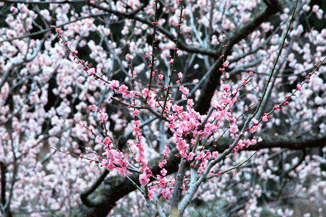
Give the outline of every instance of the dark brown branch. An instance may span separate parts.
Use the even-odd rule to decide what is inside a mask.
[[[288,178],[290,172],[295,170],[296,168],[302,164],[304,160],[307,155],[307,151],[308,150],[305,149],[301,150],[302,154],[302,155],[300,159],[297,163],[293,165],[288,169],[285,171],[284,172],[281,176],[283,178]]]
[[[81,199],[83,204],[88,207],[94,207],[97,205],[94,202],[88,199],[88,196],[94,192],[100,185],[104,180],[109,173],[110,171],[106,169],[102,172],[102,173],[100,177],[94,182],[92,186],[80,194]]]
[[[182,159],[180,164],[179,165],[178,176],[177,174],[176,182],[174,187],[172,201],[171,206],[171,210],[173,209],[177,209],[178,207],[179,200],[182,189],[183,180],[185,175],[186,170],[185,165],[185,161],[186,160]]]
[[[257,150],[269,148],[286,148],[292,150],[301,150],[307,148],[324,147],[326,144],[326,136],[325,136],[321,138],[316,138],[312,139],[312,138],[305,139],[301,139],[293,138],[290,136],[277,136],[269,137],[265,136],[267,137],[263,137],[263,141],[260,142],[255,145],[250,146],[245,150]]]
[[[7,216],[11,216],[11,213],[9,207],[9,202],[7,205],[6,194],[6,186],[7,182],[6,180],[7,166],[4,162],[0,162],[1,178],[1,202],[1,207],[3,210],[1,211],[5,212],[4,215]]]

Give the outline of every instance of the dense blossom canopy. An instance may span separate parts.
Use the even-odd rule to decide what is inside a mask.
[[[326,30],[318,24],[325,16],[320,6],[308,0],[242,0],[195,0],[142,0],[113,1],[99,0],[44,1],[4,0],[0,2],[1,10],[0,37],[0,138],[1,192],[0,213],[10,216],[104,216],[109,214],[115,216],[168,216],[174,208],[186,216],[224,216],[258,216],[262,212],[286,216],[315,215],[325,213],[326,191],[325,143],[326,135],[326,69],[324,65]],[[302,202],[310,209],[302,210],[296,206]]]

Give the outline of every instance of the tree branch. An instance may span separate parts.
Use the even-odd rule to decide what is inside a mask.
[[[267,21],[275,14],[282,11],[282,7],[277,0],[271,0],[273,4],[268,6],[265,11],[256,17],[253,21],[246,24],[232,35],[224,51],[220,53],[219,57],[220,56],[224,55],[225,60],[231,52],[233,46],[245,38],[259,27],[262,23]],[[215,66],[207,81],[203,92],[199,98],[197,106],[194,109],[203,115],[206,114],[210,106],[210,103],[213,96],[214,92],[220,83],[220,79],[222,74],[219,68],[223,68],[222,65],[224,61],[223,58],[219,58],[218,62]]]
[[[118,200],[127,195],[132,191],[136,190],[136,187],[130,183],[130,181],[126,178],[121,178],[108,188],[102,187],[102,189],[99,189],[94,197],[97,202],[97,206],[89,208],[81,203],[73,216],[106,216],[113,208]],[[240,151],[246,151],[259,150],[269,148],[285,148],[293,150],[297,150],[316,147],[324,147],[326,143],[326,134],[324,137],[312,140],[311,138],[305,139],[294,138],[289,136],[275,136],[265,135],[260,142],[255,145],[252,145],[245,149],[239,150]],[[180,162],[180,158],[175,156],[176,151],[170,153],[170,156],[167,160],[167,164],[163,167],[168,171],[167,175],[173,174],[178,171],[178,166]],[[221,153],[229,148],[229,144],[233,143],[231,139],[224,139],[220,140],[219,144],[211,143],[211,145],[217,145],[215,149]],[[153,168],[152,170],[154,176],[160,173],[161,168],[157,165],[160,159],[157,159],[152,161],[148,166]],[[137,173],[129,177],[136,183],[139,184],[139,177]],[[107,184],[114,181],[111,180],[117,180],[117,177],[111,177],[103,182]],[[189,169],[190,162],[185,162],[185,169]],[[151,181],[155,181],[152,178]]]

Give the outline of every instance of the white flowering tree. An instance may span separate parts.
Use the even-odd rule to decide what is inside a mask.
[[[0,5],[0,140],[1,191],[0,214],[6,216],[217,216],[258,216],[263,213],[278,216],[307,216],[325,213],[326,193],[326,162],[325,158],[326,126],[326,80],[324,63],[326,30],[320,24],[324,19],[323,9],[308,0],[248,0],[198,1],[188,0],[114,0],[77,0],[55,1],[23,0],[1,0]],[[299,204],[303,204],[307,209],[300,209]]]

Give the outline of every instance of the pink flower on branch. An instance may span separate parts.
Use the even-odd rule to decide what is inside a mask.
[[[167,174],[167,170],[163,168],[160,173],[164,176]]]
[[[95,74],[95,68],[92,68],[88,70],[89,75],[91,76]]]
[[[61,30],[58,28],[56,28],[55,31],[60,34],[64,33],[63,32],[63,30]]]
[[[98,119],[102,121],[106,121],[108,118],[108,117],[107,113],[99,113],[98,115]]]
[[[238,131],[238,126],[233,124],[233,125],[230,126],[230,132],[233,133],[237,133]]]
[[[185,87],[182,85],[179,87],[179,89],[182,93],[187,95],[188,93],[189,95],[189,89]]]
[[[108,137],[106,137],[103,141],[104,144],[109,145],[112,143],[110,138]]]
[[[262,121],[264,121],[264,122],[268,121],[268,117],[265,113],[265,115],[261,117]]]
[[[114,89],[118,87],[119,87],[119,81],[114,80],[113,79],[109,85],[108,85],[110,89]]]
[[[302,88],[301,84],[297,84],[297,88],[300,92],[302,89]]]
[[[135,109],[133,113],[135,115],[133,116],[138,116],[140,112],[138,109]]]
[[[172,198],[172,188],[170,187],[171,188],[166,188],[162,189],[161,194],[161,195],[164,199],[168,200]]]
[[[150,181],[149,177],[148,179],[146,173],[143,173],[139,175],[139,180],[141,185],[144,186],[147,184],[148,184],[149,180]]]
[[[219,155],[218,151],[214,151],[212,154],[212,157],[215,159],[217,159]]]

